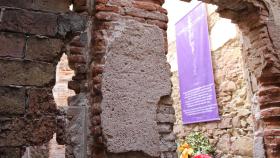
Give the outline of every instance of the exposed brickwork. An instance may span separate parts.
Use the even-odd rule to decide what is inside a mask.
[[[54,105],[53,98],[50,93],[55,81],[55,66],[63,51],[69,51],[69,62],[76,75],[68,86],[78,94],[68,100],[70,107],[66,115],[68,120],[66,137],[67,150],[65,154],[69,157],[83,157],[87,156],[104,157],[106,153],[111,157],[135,156],[140,157],[175,157],[174,138],[171,133],[174,119],[170,99],[171,88],[168,69],[164,56],[167,51],[166,24],[168,20],[166,16],[167,12],[161,6],[165,0],[95,0],[95,7],[92,0],[74,0],[74,11],[81,13],[80,15],[73,13],[65,14],[70,4],[68,0],[57,1],[53,0],[40,1],[26,0],[0,0],[0,42],[6,44],[0,48],[0,91],[2,100],[0,111],[1,115],[0,122],[0,153],[6,157],[18,157],[24,150],[19,147],[34,145],[40,145],[50,140],[56,128],[56,116],[59,112]],[[270,0],[202,0],[205,2],[215,4],[219,7],[218,11],[222,17],[226,17],[238,24],[244,36],[244,59],[252,77],[257,79],[257,87],[254,92],[259,100],[256,103],[255,123],[255,134],[264,138],[267,157],[279,157],[279,132],[274,132],[279,129],[279,113],[277,92],[279,88],[279,35],[279,2]],[[133,134],[119,137],[113,131],[113,138],[109,134],[114,130],[123,134]],[[111,127],[110,121],[118,122],[123,119],[118,126]],[[146,139],[128,142],[135,136]],[[119,148],[113,142],[122,137]],[[133,123],[137,123],[136,132],[126,129],[133,129]],[[110,112],[115,103],[117,112]],[[132,116],[127,114],[134,108],[134,112]],[[143,120],[143,116],[148,116],[147,121]],[[111,113],[113,120],[108,120]],[[95,139],[91,140],[89,132]],[[132,96],[124,92],[131,92]],[[145,126],[142,131],[138,129]],[[127,91],[121,92],[122,88]],[[146,64],[137,63],[141,61]],[[137,90],[135,95],[133,89]],[[152,139],[146,141],[147,137]],[[138,146],[137,142],[143,144]],[[46,44],[51,46],[46,48]],[[14,98],[11,102],[10,97]],[[71,44],[67,45],[70,40]]]
[[[92,144],[93,142],[91,132],[91,126],[92,114],[91,109],[90,98],[89,83],[92,78],[88,77],[90,73],[91,51],[91,30],[94,19],[91,19],[90,15],[92,11],[91,12],[92,1],[74,0],[73,3],[73,7],[74,11],[79,12],[79,15],[82,15],[85,20],[86,18],[86,28],[81,32],[75,34],[67,46],[67,51],[69,66],[75,73],[70,82],[68,82],[68,88],[75,91],[76,95],[68,98],[68,108],[66,112],[65,143],[66,141],[66,158],[92,157],[91,150],[92,152]],[[71,29],[80,30],[75,24],[80,22],[78,18]],[[68,20],[70,24],[72,22]],[[66,22],[66,27],[68,26]]]

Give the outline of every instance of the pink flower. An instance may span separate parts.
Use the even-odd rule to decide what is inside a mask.
[[[212,157],[206,154],[200,154],[193,157],[194,158],[212,158]]]

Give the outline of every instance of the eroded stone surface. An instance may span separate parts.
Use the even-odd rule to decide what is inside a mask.
[[[103,134],[106,140],[106,145],[109,152],[118,153],[124,153],[130,151],[141,151],[152,156],[159,156],[159,135],[157,130],[156,115],[157,104],[161,96],[169,95],[171,85],[169,81],[169,75],[164,52],[164,44],[162,32],[156,27],[144,24],[134,21],[120,21],[114,22],[115,28],[114,32],[109,32],[107,37],[108,43],[107,61],[105,65],[102,89],[103,97],[101,108],[103,112],[101,113]]]
[[[55,75],[55,66],[52,64],[26,61],[12,60],[0,60],[0,85],[24,85],[41,86],[54,83]]]
[[[8,87],[0,87],[0,101],[1,99],[0,106],[0,115],[5,115],[20,114],[24,114],[25,110],[25,90],[24,88]]]

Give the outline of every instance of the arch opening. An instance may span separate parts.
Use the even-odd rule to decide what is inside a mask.
[[[268,24],[269,19],[273,21],[271,10],[271,3],[270,5],[262,1],[254,1],[250,2],[244,1],[233,2],[229,1],[225,3],[218,1],[201,1],[209,4],[213,4],[217,6],[216,12],[223,18],[229,19],[238,26],[240,33],[238,30],[239,37],[235,38],[239,44],[241,54],[239,59],[244,58],[240,61],[245,69],[243,69],[245,75],[246,85],[244,82],[243,86],[247,87],[248,99],[249,101],[245,104],[247,110],[237,109],[237,113],[246,111],[247,115],[242,123],[243,124],[250,123],[248,130],[250,137],[254,139],[245,139],[237,142],[241,143],[250,141],[252,148],[249,154],[250,156],[259,157],[275,157],[279,156],[279,149],[272,145],[271,138],[277,138],[277,134],[273,135],[270,131],[274,131],[278,129],[277,122],[269,116],[264,116],[268,114],[263,111],[275,111],[277,113],[274,105],[274,109],[269,106],[263,106],[271,103],[263,103],[270,100],[262,100],[263,98],[268,96],[262,92],[265,87],[277,87],[277,77],[278,72],[277,67],[279,61],[276,56],[275,44],[271,40],[271,36],[269,32],[269,27],[274,27]],[[214,73],[216,78],[222,76],[216,76],[217,70],[215,70],[215,52],[221,51],[228,51],[226,48],[223,50],[223,47],[231,48],[226,45],[231,45],[234,40],[230,40],[217,50],[212,51],[212,58],[214,66]],[[211,16],[208,20],[210,27],[210,41],[216,40],[211,38],[211,33],[226,31],[230,28],[227,26],[225,30],[212,28]],[[228,122],[225,124],[229,124],[238,122],[236,118],[227,120],[223,119],[224,114],[222,114],[222,122]],[[236,140],[236,138],[232,138],[227,136],[223,142],[231,142],[231,140]],[[168,55],[172,65],[174,60],[174,56]],[[219,92],[221,89],[216,88],[219,98]],[[217,43],[211,43],[214,48]],[[224,144],[220,146],[223,148],[228,144]],[[224,63],[223,67],[227,67],[227,63]],[[272,74],[272,69],[277,70]],[[229,143],[228,147],[235,144]],[[175,10],[179,11],[179,5]],[[268,64],[270,59],[273,63]],[[221,95],[221,98],[225,98],[226,96]],[[217,126],[213,124],[208,127]],[[275,77],[270,77],[274,73]],[[275,82],[270,79],[275,78]],[[219,57],[223,59],[223,55]],[[269,93],[269,89],[265,92]],[[220,111],[224,110],[224,106]],[[268,117],[270,119],[262,119]],[[274,127],[269,125],[274,124]],[[191,4],[196,2],[192,1]],[[233,97],[228,100],[234,99]],[[189,128],[195,127],[194,125]],[[218,17],[214,17],[215,20]],[[236,69],[235,65],[233,69]],[[229,148],[230,151],[233,148]],[[241,37],[240,40],[237,38]],[[171,44],[171,49],[173,49]]]

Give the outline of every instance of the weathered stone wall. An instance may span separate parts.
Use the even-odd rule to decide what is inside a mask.
[[[279,95],[274,93],[279,90],[279,52],[278,48],[279,44],[279,36],[275,36],[279,34],[279,1],[264,0],[262,1],[253,0],[251,1],[247,0],[237,1],[230,0],[226,2],[213,0],[202,0],[203,2],[214,4],[218,6],[217,12],[223,17],[230,19],[239,26],[243,36],[243,48],[242,55],[245,62],[245,66],[248,71],[248,82],[251,86],[248,90],[250,93],[250,99],[252,99],[252,105],[253,109],[252,111],[254,123],[254,157],[279,157],[280,153],[279,146],[280,143],[277,138],[279,137],[279,108],[276,103],[278,103],[277,99]],[[182,0],[186,2],[191,0]]]
[[[209,138],[211,142],[216,148],[217,157],[253,157],[253,122],[251,114],[251,105],[247,97],[247,88],[246,81],[244,78],[244,67],[241,54],[242,50],[241,35],[238,31],[237,26],[223,19],[221,19],[217,13],[210,11],[214,9],[212,5],[208,5],[208,18],[210,42],[212,46],[211,52],[215,83],[219,108],[219,113],[221,117],[221,121],[188,125],[182,125],[182,118],[179,91],[178,74],[177,70],[173,72],[172,80],[173,86],[173,91],[172,96],[174,100],[174,106],[176,113],[176,122],[174,127],[174,131],[178,138],[182,138],[194,131],[199,131],[204,133]],[[176,64],[178,63],[171,61],[177,59],[173,57],[176,55],[176,46],[175,42],[170,42],[169,47],[169,52],[168,56],[171,63]],[[224,32],[218,32],[215,30],[219,30],[224,28]],[[174,64],[170,66],[176,67]]]
[[[20,157],[24,151],[24,147],[38,145],[48,142],[52,137],[57,128],[57,116],[59,112],[53,99],[52,90],[55,83],[55,77],[56,65],[60,57],[65,50],[66,36],[84,29],[84,19],[77,15],[73,14],[66,14],[70,4],[68,0],[62,0],[58,2],[53,0],[43,1],[8,1],[4,0],[0,2],[1,17],[0,15],[0,40],[2,44],[0,50],[0,96],[1,100],[0,111],[0,153],[1,157]]]
[[[173,86],[173,91],[172,96],[174,100],[174,106],[176,113],[176,122],[174,128],[174,132],[177,136],[177,138],[183,138],[192,132],[199,131],[209,138],[211,142],[216,148],[216,157],[253,157],[253,122],[251,114],[251,105],[247,97],[247,88],[246,81],[244,77],[244,68],[241,54],[242,48],[241,39],[240,41],[241,34],[238,34],[237,27],[224,19],[221,19],[217,12],[211,12],[213,6],[208,4],[208,18],[210,42],[212,46],[211,52],[217,98],[219,109],[219,113],[221,117],[221,121],[212,122],[187,125],[182,125],[182,118],[179,91],[178,74],[177,70],[173,72],[172,80]],[[171,60],[176,60],[176,47],[175,42],[170,41],[168,58],[171,63],[176,64],[178,63]],[[218,32],[215,30],[220,30],[227,27],[227,34],[222,31]],[[176,67],[175,65],[171,65],[172,67]]]

